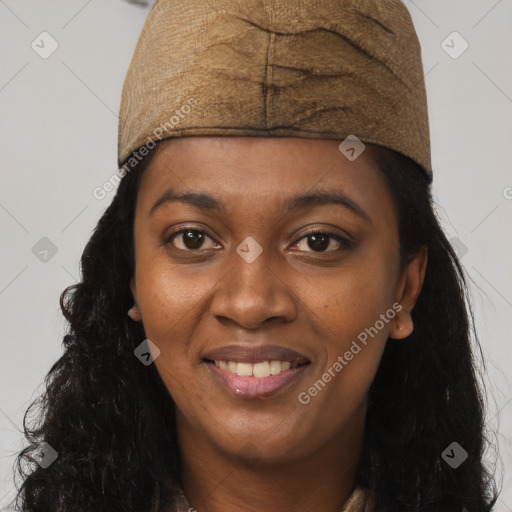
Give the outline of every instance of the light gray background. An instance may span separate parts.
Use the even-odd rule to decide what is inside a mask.
[[[26,406],[43,390],[43,378],[60,353],[65,325],[57,304],[61,291],[79,278],[79,257],[93,229],[115,192],[98,201],[91,193],[116,172],[117,119],[122,83],[149,7],[140,7],[116,0],[0,0],[0,123],[1,151],[0,222],[1,228],[0,309],[2,316],[0,371],[0,510],[5,510],[14,495],[12,464],[22,442],[19,431]],[[498,468],[498,477],[503,479],[504,491],[495,511],[512,512],[512,386],[509,378],[512,359],[511,325],[512,311],[512,272],[510,267],[512,203],[512,75],[510,51],[512,47],[512,0],[407,0],[422,45],[431,125],[434,178],[433,188],[443,225],[463,257],[462,262],[470,275],[479,334],[487,361],[487,382],[491,392],[488,415],[489,427],[496,429],[502,463]],[[58,248],[55,255],[48,253],[46,263],[31,250],[45,236]],[[30,47],[33,41],[46,51],[51,47],[49,38],[41,42],[41,33],[46,30],[60,46],[45,60]],[[470,45],[463,54],[464,41],[452,32],[456,31]]]

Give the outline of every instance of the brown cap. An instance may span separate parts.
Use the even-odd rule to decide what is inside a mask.
[[[427,102],[419,42],[409,12],[400,0],[159,0],[152,9],[143,28],[124,83],[119,120],[118,161],[120,167],[133,159],[132,153],[142,147],[142,156],[161,139],[198,135],[293,137],[342,140],[354,135],[362,141],[383,146],[401,153],[418,163],[432,181]]]

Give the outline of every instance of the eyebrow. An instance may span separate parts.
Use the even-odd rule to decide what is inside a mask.
[[[370,224],[372,223],[370,216],[357,204],[351,199],[342,193],[334,190],[328,191],[315,192],[300,194],[286,199],[283,206],[285,211],[289,213],[312,206],[329,205],[339,205],[357,215]],[[166,204],[177,202],[182,202],[193,206],[205,212],[226,213],[227,209],[224,203],[207,193],[197,192],[191,192],[175,193],[173,189],[168,189],[164,193],[154,204],[149,211],[149,216],[152,216],[157,209]]]

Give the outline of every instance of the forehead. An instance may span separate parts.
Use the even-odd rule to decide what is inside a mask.
[[[364,151],[354,162],[347,159],[338,148],[341,141],[334,140],[298,138],[202,136],[180,138],[163,141],[159,146],[141,181],[138,202],[141,208],[149,210],[162,193],[171,188],[176,192],[205,192],[220,199],[229,206],[251,203],[251,208],[274,205],[296,194],[322,190],[338,190],[377,215],[380,206],[390,206],[389,190],[376,162],[377,148],[367,144]]]

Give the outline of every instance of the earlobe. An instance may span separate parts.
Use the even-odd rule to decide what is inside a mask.
[[[390,327],[389,337],[393,339],[403,339],[409,336],[414,330],[414,326],[411,313],[421,292],[423,285],[426,272],[428,257],[428,249],[424,245],[413,257],[404,270],[397,288],[396,301],[401,304],[402,308],[395,316]]]
[[[129,309],[127,313],[130,318],[135,321],[140,321],[141,319],[141,314],[137,304],[136,298],[137,296],[135,284],[135,282],[133,278],[131,278],[129,283],[131,292],[134,299],[134,305]]]
[[[410,311],[403,309],[397,313],[392,322],[390,327],[389,336],[391,339],[395,339],[397,340],[406,338],[413,332],[414,326]]]
[[[127,313],[130,318],[135,321],[140,321],[141,319],[141,315],[137,305],[134,304],[128,311]]]

